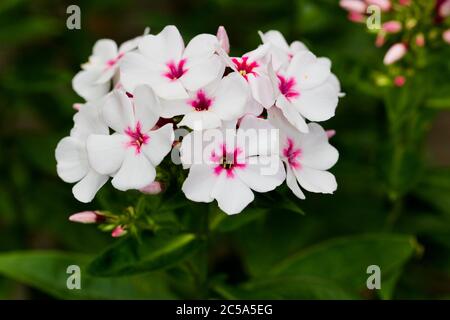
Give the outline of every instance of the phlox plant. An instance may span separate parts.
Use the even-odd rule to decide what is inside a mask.
[[[55,153],[59,177],[66,182],[75,184],[72,189],[75,199],[85,203],[91,202],[102,187],[110,181],[115,189],[133,194],[133,200],[118,193],[120,208],[98,208],[73,214],[70,221],[99,224],[101,230],[110,232],[112,236],[130,238],[141,251],[150,243],[154,251],[162,253],[160,258],[145,266],[134,265],[131,272],[148,271],[181,261],[204,245],[211,231],[209,214],[218,207],[221,212],[215,215],[216,226],[227,215],[252,215],[255,210],[266,210],[268,198],[263,194],[276,192],[283,197],[284,206],[299,212],[300,199],[305,199],[305,192],[332,194],[337,188],[336,178],[329,171],[338,160],[338,151],[328,142],[335,132],[325,130],[320,123],[334,116],[339,98],[343,96],[338,79],[331,71],[331,60],[317,57],[301,42],[295,41],[289,45],[281,33],[273,30],[260,34],[262,43],[255,49],[239,57],[230,56],[230,43],[225,29],[221,26],[216,34],[198,34],[186,44],[176,26],[168,26],[156,34],[146,33],[119,46],[112,40],[104,39],[97,41],[88,60],[73,79],[73,88],[86,102],[75,104],[74,126],[69,135],[58,143]],[[122,266],[113,272],[115,261],[106,270],[100,260],[92,262],[90,270],[95,274],[110,275],[126,273],[128,269]],[[185,215],[193,215],[198,219],[193,228],[183,221]],[[277,191],[284,184],[288,187]],[[209,207],[200,203],[212,203]]]

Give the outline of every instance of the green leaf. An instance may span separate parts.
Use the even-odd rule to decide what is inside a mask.
[[[264,208],[248,208],[241,213],[237,215],[232,215],[230,216],[217,209],[216,215],[215,215],[210,224],[211,231],[230,232],[261,218],[269,211]]]
[[[286,277],[273,277],[251,281],[239,287],[234,287],[218,284],[213,287],[214,291],[224,298],[233,300],[240,299],[354,299],[358,297],[351,294],[335,283],[317,277],[290,276]]]
[[[4,253],[0,255],[0,274],[20,282],[38,289],[57,298],[66,299],[165,299],[176,298],[173,294],[169,292],[165,274],[161,273],[154,273],[143,276],[138,276],[109,279],[92,277],[86,271],[86,266],[91,257],[87,255],[53,251],[24,251],[16,252]],[[66,284],[69,275],[66,268],[71,265],[79,265],[81,272],[81,289],[68,289]]]
[[[449,167],[444,169],[440,169],[430,170],[424,175],[422,180],[415,190],[415,194],[441,212],[450,215],[450,171]]]
[[[368,266],[373,265],[379,266],[381,270],[381,286],[384,286],[388,277],[394,275],[416,251],[421,249],[413,237],[405,235],[383,234],[371,234],[369,235],[360,235],[334,239],[321,243],[310,248],[299,252],[282,261],[274,267],[271,273],[274,275],[300,275],[305,276],[318,277],[335,282],[345,288],[357,293],[366,288],[366,281],[369,275],[366,272]]]
[[[105,277],[127,275],[135,274],[152,271],[168,267],[177,263],[191,255],[197,249],[201,246],[201,242],[194,234],[186,233],[173,236],[161,234],[155,235],[144,234],[140,240],[130,237],[121,240],[109,248],[92,261],[87,270],[93,275]]]

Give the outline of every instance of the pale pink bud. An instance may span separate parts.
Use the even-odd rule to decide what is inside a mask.
[[[385,65],[389,65],[399,60],[404,57],[408,50],[406,45],[403,43],[396,43],[388,49],[383,61]]]
[[[421,33],[417,35],[415,39],[415,42],[418,47],[424,47],[425,45],[425,38],[423,34]]]
[[[385,41],[385,37],[384,33],[379,33],[376,38],[375,45],[377,47],[382,47],[384,45]]]
[[[79,111],[83,104],[79,103],[74,103],[73,105],[73,109],[77,111]]]
[[[442,3],[439,9],[439,15],[442,17],[446,17],[450,16],[450,0],[445,1],[447,2]]]
[[[340,7],[350,12],[365,13],[367,5],[362,1],[360,0],[341,0],[339,3]]]
[[[336,135],[336,131],[334,130],[326,130],[326,134],[328,139],[329,139]]]
[[[139,191],[145,194],[154,195],[161,193],[161,192],[163,189],[162,183],[158,182],[159,181],[155,181],[151,183],[143,188],[142,187]]]
[[[88,224],[97,223],[104,221],[105,217],[102,215],[97,211],[83,211],[85,212],[81,212],[73,214],[69,217],[69,220],[73,222]]]
[[[393,20],[394,21],[390,21],[383,23],[382,27],[385,32],[390,33],[395,33],[399,32],[402,28],[402,26],[400,22]]]
[[[404,76],[400,75],[394,78],[394,85],[398,87],[402,87],[406,82],[406,78]]]
[[[217,33],[217,37],[220,45],[225,52],[228,53],[230,52],[230,48],[229,39],[226,31],[224,27],[223,26],[219,26]]]
[[[450,29],[449,29],[443,32],[443,39],[446,43],[450,44]]]
[[[126,230],[121,226],[118,226],[114,228],[111,234],[111,236],[115,238],[120,237],[126,234]]]
[[[391,9],[391,1],[389,0],[366,0],[366,3],[369,5],[374,5],[379,6],[382,11],[387,11]]]
[[[358,23],[363,23],[365,21],[366,17],[362,14],[357,12],[352,11],[348,13],[348,19],[353,22]]]

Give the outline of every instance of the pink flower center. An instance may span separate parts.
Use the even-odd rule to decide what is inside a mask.
[[[205,111],[209,109],[212,104],[213,100],[212,98],[208,98],[203,90],[198,90],[196,94],[196,98],[189,101],[187,102],[197,111]]]
[[[300,157],[302,152],[300,148],[295,148],[293,140],[289,137],[287,140],[287,145],[283,150],[283,154],[287,159],[290,166],[296,169],[300,169],[301,165],[299,161],[299,157]]]
[[[141,125],[139,121],[136,124],[134,131],[133,129],[129,127],[125,129],[125,133],[130,139],[128,143],[127,144],[128,147],[134,147],[137,155],[141,152],[141,147],[146,144],[147,144],[150,138],[149,136],[141,131]]]
[[[186,59],[183,59],[176,63],[172,61],[167,63],[166,65],[168,70],[164,75],[166,77],[172,80],[174,80],[178,79],[182,76],[188,71],[185,67]]]
[[[279,89],[282,94],[289,100],[297,97],[301,94],[294,88],[296,84],[295,78],[292,77],[287,79],[284,76],[278,75],[277,76],[279,80]]]
[[[214,168],[214,173],[218,176],[225,170],[228,178],[234,178],[234,169],[242,169],[246,167],[246,163],[239,163],[237,159],[238,155],[242,153],[242,149],[236,148],[230,152],[227,151],[225,144],[223,144],[222,149],[218,155],[214,149],[211,154],[211,160],[217,164]]]
[[[124,53],[119,53],[117,57],[114,58],[109,60],[106,62],[107,66],[107,68],[110,68],[114,66],[124,55]]]
[[[254,71],[254,68],[256,68],[260,65],[255,61],[254,61],[250,63],[248,61],[248,57],[245,56],[240,59],[236,58],[232,58],[233,63],[234,63],[237,70],[247,81],[248,79],[248,74],[252,74],[255,76],[259,75]]]

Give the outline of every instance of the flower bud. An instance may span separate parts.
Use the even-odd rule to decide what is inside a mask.
[[[85,212],[81,212],[73,214],[69,217],[69,220],[73,222],[83,223],[85,224],[100,223],[104,221],[105,219],[106,218],[97,211],[83,211]]]
[[[394,21],[389,21],[384,23],[382,26],[382,28],[385,32],[390,33],[395,33],[399,32],[402,28],[402,24],[398,21],[392,20]]]
[[[357,23],[362,23],[364,22],[366,18],[363,14],[353,11],[352,11],[348,13],[348,17],[349,21]]]
[[[84,104],[78,103],[74,103],[73,105],[73,109],[77,111],[81,110],[80,109],[83,105]]]
[[[350,12],[365,13],[367,5],[362,1],[356,0],[341,0],[339,3],[340,7]]]
[[[376,36],[375,46],[378,47],[382,47],[384,45],[385,41],[385,34],[383,32],[379,32],[381,33],[378,33],[377,38]]]
[[[415,42],[418,47],[424,47],[425,45],[425,38],[423,34],[421,33],[417,35],[415,39]]]
[[[403,43],[397,43],[390,47],[385,56],[383,61],[385,65],[389,65],[399,60],[404,57],[408,50],[406,45]]]
[[[112,237],[117,238],[122,236],[126,234],[127,232],[122,226],[118,226],[115,228],[114,229],[111,234]]]
[[[447,0],[442,3],[439,8],[439,16],[441,16],[443,18],[450,16],[450,0]]]
[[[374,5],[379,6],[382,11],[389,11],[391,8],[391,1],[389,0],[366,0],[366,3],[370,5]]]
[[[154,195],[161,193],[163,190],[163,185],[162,183],[158,181],[155,181],[151,183],[143,188],[142,187],[139,191],[145,194]]]
[[[409,6],[411,4],[411,0],[399,0],[399,4],[405,6]]]
[[[404,76],[400,75],[399,75],[394,78],[394,85],[398,87],[402,87],[406,82],[406,78]]]
[[[446,43],[450,44],[450,29],[449,29],[445,31],[444,30],[442,37],[443,35],[443,39]]]
[[[329,139],[336,135],[336,131],[334,130],[326,130],[326,134],[328,139]]]
[[[225,52],[228,53],[230,52],[230,48],[229,39],[226,31],[224,27],[223,26],[219,26],[217,33],[217,37],[220,45]]]

